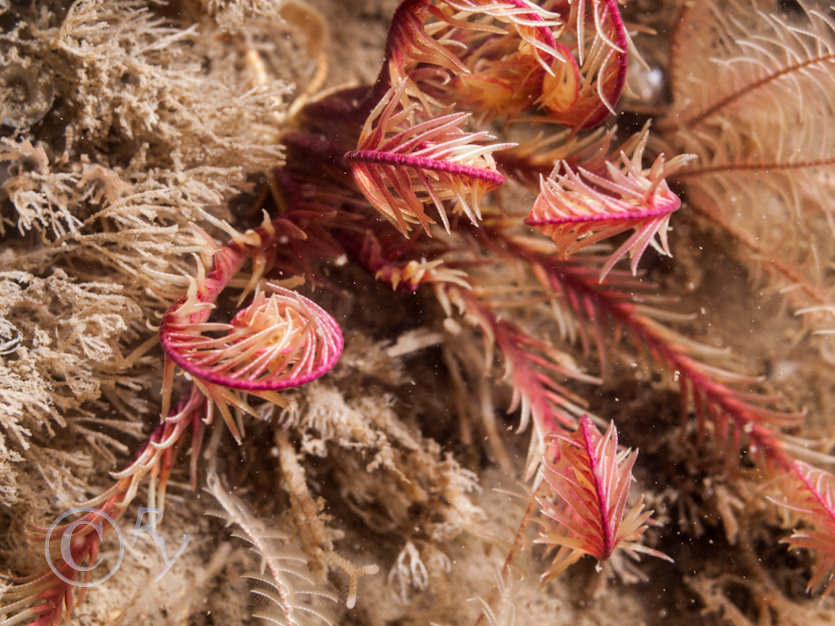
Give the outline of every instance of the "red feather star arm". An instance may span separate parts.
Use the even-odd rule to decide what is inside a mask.
[[[635,559],[640,552],[668,560],[667,556],[640,543],[639,539],[645,530],[652,511],[644,511],[642,499],[627,510],[627,498],[637,454],[629,450],[618,450],[617,434],[613,423],[602,436],[585,414],[577,430],[569,435],[555,434],[552,438],[552,459],[546,459],[544,470],[545,480],[556,498],[541,498],[540,503],[543,514],[550,519],[537,542],[557,551],[550,568],[543,576],[543,581],[556,577],[585,554],[602,561],[608,560],[617,549],[622,549]]]
[[[486,58],[495,59],[497,54],[510,49],[535,61],[547,72],[553,59],[561,57],[556,51],[553,29],[561,27],[560,16],[528,0],[404,0],[393,17],[386,46],[386,64],[378,83],[391,79],[395,82],[412,74],[418,65],[431,66],[447,71],[452,75],[466,74],[472,71],[475,62]]]
[[[633,275],[646,248],[651,245],[662,254],[670,255],[667,234],[671,214],[680,208],[680,200],[669,188],[665,179],[691,159],[691,155],[678,155],[666,163],[663,154],[657,158],[649,169],[642,169],[642,158],[648,135],[647,128],[627,142],[635,145],[631,158],[621,149],[619,168],[610,161],[604,162],[605,172],[596,173],[581,167],[575,170],[565,161],[558,162],[550,177],[540,179],[540,193],[525,222],[536,227],[554,240],[563,259],[583,248],[631,229],[633,234],[615,250],[601,269],[600,278],[601,282],[623,255],[630,254]]]
[[[283,239],[304,238],[306,234],[282,218],[270,221],[266,216],[261,226],[243,233],[236,233],[228,245],[220,247],[206,234],[207,255],[198,266],[198,277],[190,279],[187,294],[165,312],[160,327],[160,340],[166,355],[162,389],[162,415],[168,414],[176,367],[180,368],[190,376],[194,384],[208,400],[205,421],[212,422],[214,406],[218,408],[233,437],[240,442],[243,426],[239,412],[237,421],[233,416],[230,405],[250,414],[255,414],[242,394],[254,395],[281,405],[286,403],[275,391],[304,384],[324,374],[333,367],[343,348],[343,337],[337,322],[317,304],[295,292],[262,280],[265,273],[271,269],[277,244]],[[242,301],[254,287],[256,291],[249,306],[239,311],[228,324],[209,320],[219,297],[249,259],[252,259],[252,273],[241,295]]]
[[[426,206],[432,206],[446,229],[450,228],[448,213],[463,214],[475,225],[480,219],[480,200],[489,191],[506,181],[497,170],[491,153],[514,144],[486,144],[494,137],[485,131],[469,132],[464,129],[469,113],[433,114],[427,102],[417,93],[406,92],[409,81],[405,80],[397,88],[389,91],[378,104],[367,120],[360,137],[357,149],[344,155],[353,170],[355,182],[372,205],[397,226],[404,235],[408,234],[411,224],[418,223],[430,235],[429,227],[434,221],[426,212]]]
[[[569,51],[579,60],[576,68],[569,68],[545,77],[540,102],[547,111],[549,120],[574,128],[581,129],[594,127],[615,111],[615,107],[624,89],[627,66],[628,35],[615,0],[581,0],[570,3],[563,1],[555,3],[557,11],[568,14],[566,21],[568,34],[573,35],[574,42]]]
[[[248,413],[254,413],[239,392],[260,396],[281,403],[274,391],[297,386],[317,378],[331,369],[341,354],[343,347],[342,333],[336,321],[318,305],[301,295],[279,286],[266,283],[268,293],[257,291],[251,304],[237,313],[230,323],[218,323],[194,319],[214,309],[214,304],[199,301],[194,288],[184,301],[174,307],[164,316],[160,331],[161,339],[166,355],[165,379],[168,387],[176,365],[189,374],[202,393],[216,405],[234,437],[240,441],[240,423],[236,424],[229,408],[230,404]]]
[[[801,461],[794,461],[787,476],[788,486],[782,490],[784,498],[775,502],[793,511],[805,522],[805,526],[795,531],[785,542],[795,549],[807,549],[813,551],[817,557],[811,578],[807,586],[807,593],[820,588],[825,596],[835,589],[835,476]]]

